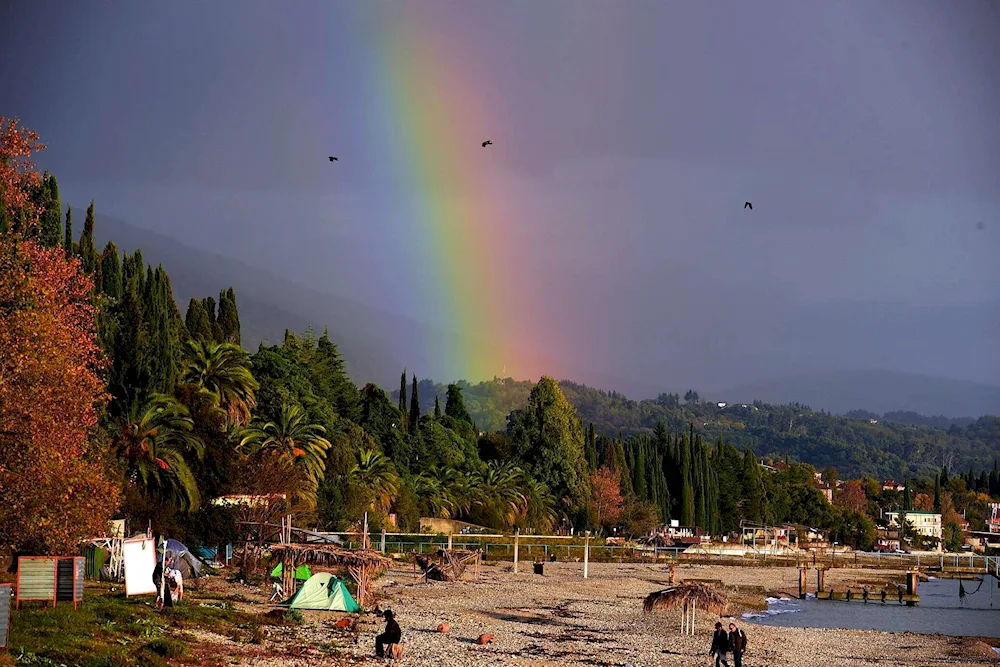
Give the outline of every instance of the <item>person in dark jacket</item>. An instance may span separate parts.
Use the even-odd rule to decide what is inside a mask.
[[[386,610],[383,615],[386,620],[385,631],[376,637],[376,657],[385,657],[385,646],[391,644],[398,644],[401,640],[401,628],[395,620],[391,610]]]
[[[715,656],[715,663],[716,667],[723,665],[729,667],[728,656],[730,649],[729,636],[723,627],[721,622],[716,622],[710,654]]]
[[[747,639],[744,632],[731,622],[729,625],[729,638],[730,648],[733,655],[734,667],[742,667],[742,657],[747,645]]]

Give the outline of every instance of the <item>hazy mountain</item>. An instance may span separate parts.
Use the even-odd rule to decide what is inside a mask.
[[[859,409],[882,413],[897,411],[910,411],[925,415],[945,415],[951,417],[979,416],[985,414],[1000,414],[1000,387],[966,381],[938,378],[924,375],[878,370],[846,370],[808,373],[791,377],[749,384],[711,393],[712,400],[735,402],[747,402],[758,400],[773,404],[802,403],[816,410],[822,409],[840,414]]]
[[[230,286],[235,289],[240,313],[244,347],[254,351],[261,341],[274,345],[282,340],[286,328],[299,333],[311,325],[319,333],[328,326],[331,338],[343,353],[352,379],[359,385],[371,381],[386,387],[394,387],[404,366],[421,377],[436,377],[450,381],[428,356],[427,350],[456,345],[499,359],[501,354],[497,347],[432,327],[420,322],[292,282],[260,268],[229,257],[194,248],[162,234],[132,225],[118,218],[97,214],[94,233],[101,248],[110,239],[124,252],[141,248],[145,260],[153,265],[162,264],[170,275],[176,299],[183,314],[191,297],[217,296],[220,290]],[[628,387],[645,394],[654,395],[659,389],[651,384],[593,372],[582,368],[580,375],[603,386]]]

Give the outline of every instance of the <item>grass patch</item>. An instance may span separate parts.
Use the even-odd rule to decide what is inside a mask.
[[[59,603],[55,609],[42,607],[37,603],[25,603],[19,611],[12,611],[10,645],[6,656],[0,654],[0,667],[15,665],[102,667],[130,666],[145,667],[163,667],[184,656],[191,644],[192,631],[205,630],[240,641],[261,641],[264,635],[262,625],[289,625],[288,621],[237,611],[228,600],[202,599],[189,593],[180,604],[171,609],[157,610],[151,605],[153,597],[126,598],[120,587],[114,592],[106,585],[87,585],[83,602],[75,612],[71,604]]]

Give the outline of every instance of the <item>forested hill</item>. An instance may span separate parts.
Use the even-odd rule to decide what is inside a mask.
[[[752,448],[758,455],[777,458],[787,456],[820,469],[834,465],[842,478],[870,475],[885,479],[932,475],[943,466],[962,471],[992,469],[995,458],[1000,457],[1000,417],[984,416],[963,426],[955,424],[947,430],[919,424],[888,421],[873,413],[855,413],[855,418],[814,411],[804,405],[734,404],[723,406],[698,400],[686,401],[676,394],[664,394],[656,399],[636,401],[614,392],[607,392],[563,380],[559,383],[568,400],[575,406],[584,425],[592,423],[597,433],[613,437],[652,432],[658,422],[662,422],[671,430],[678,430],[693,422],[709,443],[720,437],[741,449]],[[509,412],[525,406],[533,384],[529,381],[497,380],[476,384],[460,383],[469,410],[479,427],[485,430],[504,430]],[[425,411],[433,408],[435,394],[444,397],[445,387],[424,382],[419,390]],[[920,415],[895,415],[912,422],[919,420]]]

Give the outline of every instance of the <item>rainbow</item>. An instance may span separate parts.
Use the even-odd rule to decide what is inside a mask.
[[[491,79],[476,61],[474,43],[444,16],[435,12],[432,30],[426,12],[408,10],[408,6],[374,2],[352,4],[353,18],[361,24],[355,33],[369,38],[358,42],[359,52],[367,54],[370,107],[365,118],[366,138],[384,148],[380,155],[391,156],[385,181],[391,185],[381,203],[397,235],[391,242],[400,246],[401,260],[415,267],[423,278],[403,287],[407,298],[419,302],[426,319],[444,330],[462,334],[423,341],[425,360],[434,376],[474,380],[487,379],[504,373],[526,379],[548,371],[533,360],[540,358],[540,346],[525,335],[535,321],[530,279],[520,272],[513,240],[516,230],[533,219],[528,203],[497,186],[488,176],[496,170],[490,162],[492,147],[482,148],[480,143],[488,138],[499,144],[503,138],[491,136],[490,129],[505,126],[501,113],[485,107],[480,83]]]

